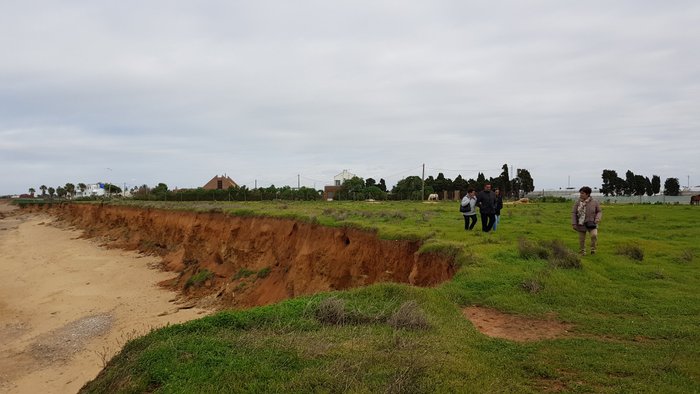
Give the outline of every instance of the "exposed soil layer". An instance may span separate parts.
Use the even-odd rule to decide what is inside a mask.
[[[533,319],[520,316],[507,314],[493,309],[474,306],[463,309],[463,314],[471,321],[479,331],[488,336],[506,339],[519,342],[524,342],[558,338],[569,335],[569,330],[573,328],[573,325],[559,321],[553,315],[545,319]]]
[[[29,206],[33,210],[46,210],[61,220],[84,230],[85,237],[102,237],[108,246],[156,254],[162,257],[164,269],[180,273],[173,280],[162,283],[197,298],[215,299],[216,303],[225,306],[248,307],[273,303],[296,296],[363,286],[378,282],[398,282],[421,286],[431,286],[450,279],[455,271],[453,259],[438,253],[418,253],[420,243],[416,241],[394,240],[381,240],[373,233],[351,228],[333,228],[281,218],[231,216],[219,212],[203,213],[105,205],[71,204],[54,204],[50,206]]]

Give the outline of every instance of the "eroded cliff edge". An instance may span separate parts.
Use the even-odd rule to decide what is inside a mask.
[[[269,304],[296,296],[331,290],[339,290],[362,286],[378,282],[398,282],[421,286],[431,286],[450,279],[455,271],[453,258],[437,253],[419,253],[420,241],[381,240],[374,233],[352,228],[334,228],[282,218],[233,216],[218,212],[193,212],[94,204],[54,204],[27,207],[32,210],[42,210],[57,216],[60,220],[82,229],[86,237],[101,237],[109,246],[156,254],[163,258],[163,268],[178,274],[162,285],[175,288],[192,297],[213,297],[223,306],[245,307]]]

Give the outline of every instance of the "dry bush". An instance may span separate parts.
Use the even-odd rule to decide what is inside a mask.
[[[527,279],[522,282],[521,283],[521,288],[525,291],[534,294],[538,293],[544,289],[544,285],[541,280],[534,278],[530,278],[532,279]]]
[[[686,250],[683,250],[678,258],[678,261],[682,263],[690,263],[694,260],[694,255],[693,251],[689,249],[684,249]]]
[[[632,244],[625,244],[617,247],[616,254],[626,256],[634,260],[642,261],[644,257],[644,252],[639,246]]]
[[[577,269],[582,267],[581,259],[580,256],[570,249],[566,247],[562,240],[552,240],[547,243],[552,252],[549,259],[551,265],[556,268],[575,268]]]
[[[409,329],[426,329],[430,326],[424,312],[415,301],[407,301],[400,306],[396,312],[394,312],[387,322],[390,326],[396,329],[406,328]]]
[[[345,309],[345,301],[336,297],[330,297],[321,301],[317,306],[315,312],[315,316],[321,323],[331,325],[343,325],[348,323],[348,315]]]
[[[551,253],[540,244],[532,242],[522,237],[518,241],[518,247],[519,253],[521,258],[528,259],[547,259]]]
[[[582,266],[580,257],[573,251],[565,246],[562,240],[557,240],[532,242],[524,238],[520,238],[518,242],[518,249],[521,258],[530,259],[544,259],[548,260],[551,266],[555,268],[581,268]]]

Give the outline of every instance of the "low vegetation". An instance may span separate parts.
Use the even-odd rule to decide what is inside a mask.
[[[380,202],[271,202],[183,203],[141,202],[143,206],[206,211],[215,207],[228,214],[243,212],[247,215],[290,216],[329,226],[350,226],[375,229],[380,237],[390,239],[422,239],[425,250],[440,251],[457,259],[460,267],[454,279],[430,289],[386,283],[350,290],[296,298],[278,304],[245,310],[223,311],[198,320],[161,329],[129,342],[83,392],[651,392],[700,392],[700,265],[695,257],[700,251],[700,208],[686,206],[604,205],[597,254],[581,257],[575,254],[579,239],[570,226],[570,203],[511,204],[505,206],[498,231],[486,234],[478,230],[466,232],[456,203]],[[573,327],[565,338],[528,342],[518,342],[485,336],[464,315],[463,308],[474,305],[535,319],[553,316]],[[261,272],[241,271],[232,278],[255,280]]]
[[[187,280],[185,284],[185,288],[196,287],[201,285],[207,280],[213,277],[213,273],[205,269],[198,272],[192,276]]]
[[[640,261],[644,260],[644,252],[640,246],[632,244],[625,244],[616,246],[616,253],[619,255],[626,256],[634,260]]]

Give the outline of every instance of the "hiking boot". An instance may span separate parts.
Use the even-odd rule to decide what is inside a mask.
[[[595,249],[591,249],[590,254],[592,255],[596,254],[596,250]]]
[[[585,250],[582,250],[578,253],[582,256],[585,256],[586,254]]]

